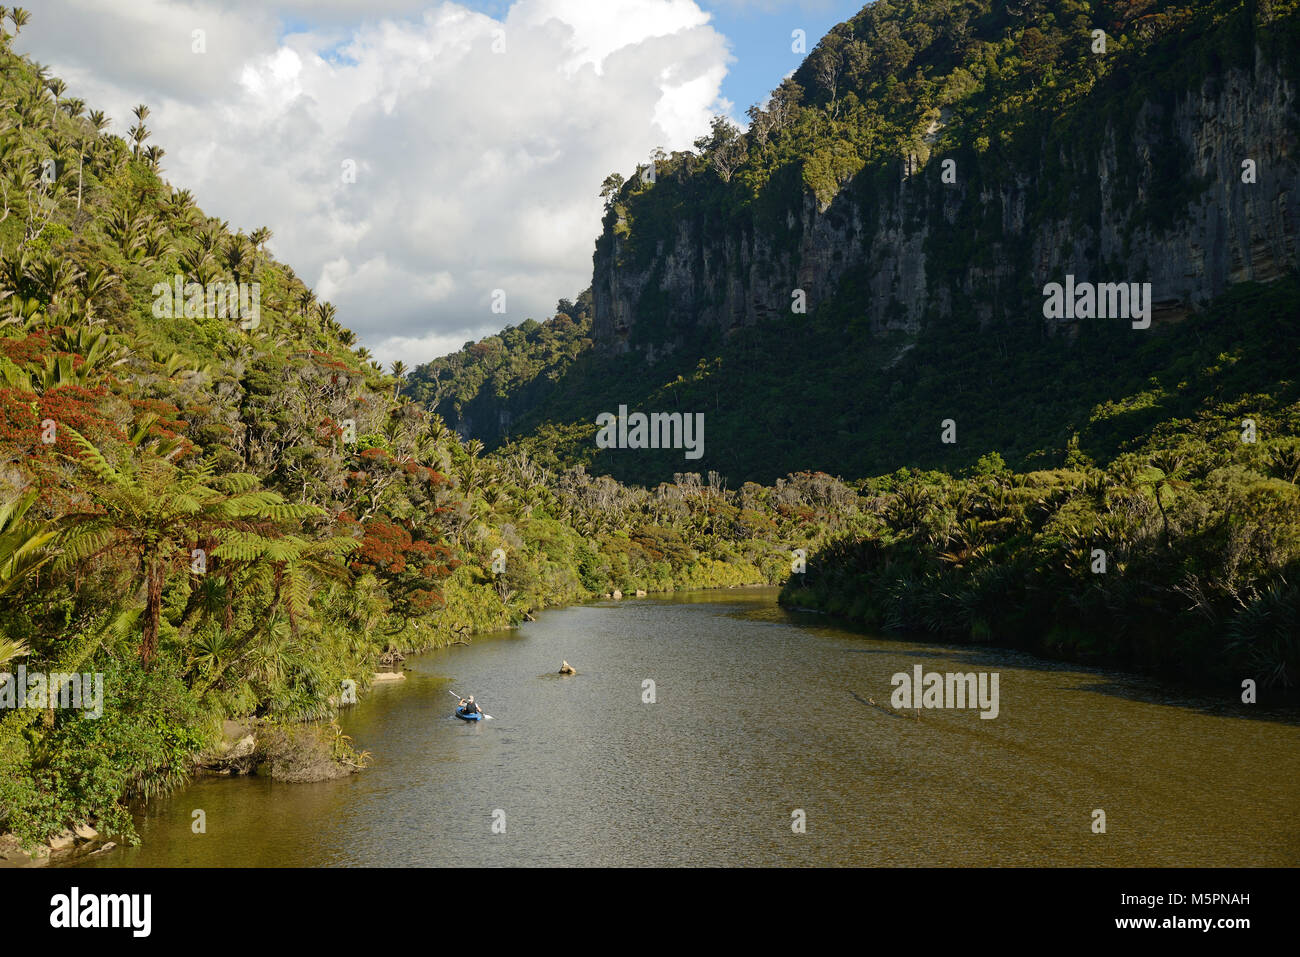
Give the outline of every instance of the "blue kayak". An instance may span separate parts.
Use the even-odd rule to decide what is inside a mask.
[[[483,716],[482,712],[472,713],[473,714],[467,713],[462,709],[458,708],[455,712],[455,716],[463,720],[470,721],[477,721],[482,720]]]

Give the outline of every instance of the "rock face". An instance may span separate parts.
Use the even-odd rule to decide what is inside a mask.
[[[203,769],[222,774],[247,774],[253,771],[258,761],[258,743],[254,732],[238,734],[246,729],[233,722],[227,722],[226,733],[217,752],[207,755],[199,763]],[[240,736],[234,738],[232,731]]]
[[[23,847],[22,843],[14,833],[0,833],[0,868],[42,866],[47,864],[64,862],[82,856],[99,853],[116,846],[111,840],[99,847],[100,835],[94,828],[86,824],[79,824],[75,828],[65,829],[44,844],[39,844],[29,849]]]
[[[222,774],[247,774],[252,772],[258,760],[258,744],[255,724],[250,721],[227,720],[222,721],[221,737],[214,749],[200,758],[199,765],[204,770]]]
[[[1156,322],[1175,319],[1243,280],[1269,281],[1300,265],[1296,237],[1300,214],[1296,88],[1260,54],[1252,72],[1233,68],[1166,102],[1148,101],[1126,116],[1100,120],[1091,144],[1037,159],[1036,165],[983,173],[975,156],[962,156],[952,185],[940,181],[942,154],[898,160],[898,176],[866,170],[825,204],[809,192],[790,200],[784,223],[754,217],[722,231],[710,216],[679,218],[671,238],[648,242],[608,225],[597,245],[593,273],[594,340],[603,352],[641,351],[648,362],[684,343],[683,329],[708,325],[726,332],[791,313],[792,290],[804,290],[809,313],[852,274],[855,302],[875,335],[897,330],[916,335],[929,320],[968,316],[982,324],[1011,315],[1050,326],[1074,321],[1042,319],[1042,287],[1072,274],[1082,282],[1151,282]],[[1255,183],[1243,183],[1243,162],[1253,160]]]
[[[0,834],[0,866],[14,866],[28,861],[31,857],[23,852],[21,843],[15,835],[10,833]]]

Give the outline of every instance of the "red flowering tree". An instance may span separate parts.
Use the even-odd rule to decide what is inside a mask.
[[[384,584],[392,604],[392,612],[404,620],[422,615],[441,607],[444,602],[438,583],[450,575],[460,563],[445,544],[414,537],[404,525],[374,517],[360,524],[345,513],[339,520],[344,524],[359,525],[362,533],[361,544],[350,565],[356,573],[371,573]]]

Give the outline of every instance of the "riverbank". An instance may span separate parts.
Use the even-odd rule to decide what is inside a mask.
[[[364,774],[288,788],[259,777],[207,779],[151,803],[138,820],[142,843],[78,864],[91,867],[478,866],[1280,866],[1298,848],[1294,814],[1300,770],[1300,725],[1174,693],[1121,673],[1061,665],[1005,649],[918,643],[845,629],[823,616],[791,616],[775,604],[774,588],[660,594],[641,604],[601,600],[545,612],[521,627],[407,659],[407,680],[379,687],[340,717],[341,729],[376,757]],[[920,665],[927,671],[1000,672],[1001,708],[993,721],[973,710],[925,710],[920,720],[870,706],[869,699],[888,705],[891,676]],[[473,689],[496,720],[472,726],[453,719],[448,690]],[[790,662],[798,662],[800,707],[791,709]],[[207,812],[208,835],[189,830],[196,807]],[[1094,834],[1092,812],[1101,807],[1109,817],[1107,834]],[[578,675],[561,679],[553,673],[562,659],[576,666]],[[791,831],[795,808],[806,813],[806,831]]]
[[[1002,645],[1060,661],[1113,666],[1249,703],[1300,705],[1300,488],[1293,482],[1270,478],[1262,453],[1249,445],[1216,436],[1214,443],[1184,443],[1177,457],[1121,455],[1104,470],[1090,465],[1017,475],[990,461],[983,472],[960,478],[937,473],[902,473],[866,483],[861,494],[876,506],[863,526],[809,551],[805,570],[784,582],[781,602],[819,611],[888,633],[924,635],[927,640]]]
[[[448,590],[448,608],[476,609],[459,622],[440,615],[437,627],[409,628],[410,644],[391,643],[382,657],[390,670],[372,672],[346,684],[341,694],[331,697],[331,715],[327,721],[287,722],[253,718],[224,718],[207,746],[194,754],[189,781],[253,776],[288,784],[311,784],[338,779],[364,770],[373,757],[367,752],[357,752],[338,725],[338,718],[369,695],[376,687],[405,681],[402,662],[413,656],[468,643],[468,638],[516,628],[546,608],[517,609],[513,615],[503,602],[498,616],[484,614],[482,608],[494,604],[496,589],[482,584],[477,595],[453,582]],[[0,834],[0,867],[42,866],[67,863],[134,843],[134,832],[99,834],[92,821],[65,829],[44,842],[24,842],[14,832]],[[550,610],[609,600],[633,602],[640,598],[701,590],[698,585],[655,591],[637,589],[627,598],[617,588],[603,595],[586,594],[574,600],[547,606]],[[729,591],[738,589],[772,587],[765,581],[750,581],[703,590]]]

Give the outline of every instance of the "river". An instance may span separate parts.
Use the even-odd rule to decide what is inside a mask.
[[[357,748],[372,751],[373,765],[363,773],[321,784],[281,784],[262,778],[209,778],[150,804],[137,818],[143,844],[95,856],[80,866],[927,865],[1259,866],[1300,864],[1300,727],[1293,717],[1247,712],[1243,706],[1186,698],[1131,676],[1053,663],[1007,650],[876,638],[836,626],[823,617],[779,609],[772,588],[591,604],[545,612],[532,624],[410,659],[406,681],[378,685],[340,720]],[[900,713],[889,707],[892,675],[918,666],[937,672],[998,672],[999,710],[994,720],[968,708]],[[449,689],[476,695],[493,720],[472,724],[455,719]],[[195,808],[206,814],[206,834],[190,830]],[[554,674],[564,658],[580,672],[570,678]],[[1105,811],[1105,833],[1094,833],[1094,810]]]

